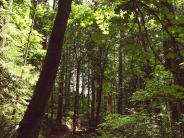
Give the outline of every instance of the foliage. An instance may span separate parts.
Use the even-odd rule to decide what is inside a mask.
[[[2,15],[6,20],[8,17],[8,22],[6,22],[6,29],[1,32],[2,37],[7,39],[4,47],[0,49],[0,79],[1,77],[0,86],[0,98],[1,96],[0,105],[0,116],[1,130],[0,137],[5,138],[11,137],[12,138],[16,131],[19,123],[30,100],[35,83],[38,77],[38,70],[40,67],[40,63],[43,59],[45,52],[42,48],[41,42],[43,41],[43,35],[37,31],[33,29],[31,35],[29,44],[30,46],[28,58],[28,64],[24,65],[23,61],[24,56],[25,48],[28,42],[28,35],[30,31],[30,28],[32,20],[30,17],[30,9],[28,8],[29,2],[19,3],[14,2],[12,6],[12,10],[5,10],[1,9]]]
[[[178,99],[182,99],[184,98],[183,91],[184,90],[181,86],[173,84],[173,83],[170,72],[164,71],[163,71],[162,67],[160,67],[158,66],[155,70],[155,76],[151,79],[147,80],[145,85],[144,89],[140,89],[134,93],[132,97],[132,101],[141,101],[152,100],[157,102],[160,101],[160,102],[167,98],[171,100]]]
[[[64,47],[62,51],[61,65],[58,71],[57,77],[48,107],[48,119],[50,124],[54,122],[59,108],[59,99],[62,90],[62,121],[68,123],[71,127],[74,113],[74,103],[76,96],[76,77],[77,65],[80,64],[80,86],[78,98],[78,122],[87,124],[89,128],[94,127],[92,124],[96,121],[92,116],[93,111],[96,117],[98,103],[100,102],[100,118],[102,122],[99,126],[97,134],[84,135],[84,137],[95,137],[110,138],[114,137],[143,138],[161,138],[182,137],[184,133],[182,129],[184,123],[182,118],[183,108],[179,109],[179,105],[183,107],[184,91],[183,85],[184,69],[184,50],[183,46],[184,38],[184,9],[184,4],[183,0],[147,1],[113,0],[114,1],[98,0],[73,0],[72,9],[65,36]],[[57,8],[49,4],[49,1],[38,1],[36,6],[30,0],[22,1],[12,1],[0,0],[0,43],[3,39],[3,45],[0,49],[0,131],[0,137],[14,137],[15,132],[32,95],[39,74],[42,68],[44,56],[48,45],[53,23]],[[122,101],[122,114],[117,114],[118,110],[119,96]],[[100,100],[99,96],[100,91],[102,96]],[[94,101],[94,109],[91,108]],[[177,115],[177,111],[182,112]]]
[[[105,136],[101,136],[103,137],[107,137],[107,138],[112,136],[119,137],[129,137],[134,138],[138,137],[147,138],[156,138],[160,137],[159,133],[159,126],[155,121],[155,120],[154,116],[150,116],[150,115],[144,112],[134,112],[133,114],[129,115],[122,115],[124,116],[117,114],[110,114],[107,116],[105,118],[104,122],[101,124],[100,125],[98,130]]]

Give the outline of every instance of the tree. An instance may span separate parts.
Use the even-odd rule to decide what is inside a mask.
[[[59,76],[60,80],[59,78],[59,92],[58,96],[59,94],[58,99],[58,104],[57,111],[57,115],[56,119],[57,123],[61,125],[62,124],[63,112],[63,108],[64,94],[65,90],[64,83],[64,75],[65,77],[64,71],[65,67],[64,69],[65,54],[63,50],[63,52],[62,59],[60,59],[64,62],[61,63],[61,68]]]
[[[59,24],[63,25],[60,20],[56,27],[55,33],[52,31],[53,21],[57,12],[57,8],[58,0],[50,1],[41,0],[37,3],[36,12],[34,9],[32,0],[20,1],[13,1],[10,11],[8,7],[10,2],[6,0],[0,0],[0,108],[0,138],[12,138],[16,133],[16,127],[22,118],[28,104],[30,104],[20,125],[19,131],[25,135],[19,137],[32,137],[25,134],[32,133],[33,137],[61,137],[67,134],[69,127],[76,133],[70,133],[68,137],[72,137],[77,134],[82,137],[88,137],[88,133],[95,132],[100,133],[101,137],[132,137],[151,138],[155,137],[162,138],[183,137],[184,133],[183,103],[184,99],[184,32],[184,1],[180,0],[159,0],[155,1],[125,0],[122,1],[118,0],[74,0],[72,4],[72,12],[68,20],[68,24],[64,36],[65,38],[62,47],[61,43],[64,34],[56,37],[64,29]],[[66,16],[60,12],[68,7],[60,4],[59,11],[60,18],[65,19]],[[45,63],[43,63],[47,48],[48,50]],[[35,17],[34,24],[31,25],[31,19]],[[52,32],[51,41],[49,44],[49,37]],[[36,86],[40,72],[42,72],[39,80]],[[58,3],[69,2],[64,0]],[[59,57],[60,57],[60,64],[58,69]],[[24,73],[20,78],[22,69]],[[56,38],[59,43],[54,43]],[[31,100],[32,93],[34,98]]]
[[[171,71],[173,75],[173,79],[176,85],[184,86],[184,69],[179,65],[183,62],[183,58],[181,54],[180,50],[183,51],[179,48],[180,46],[180,45],[177,40],[177,36],[172,36],[174,35],[170,33],[170,35],[166,38],[163,42],[163,49],[165,60],[165,66]],[[162,4],[166,9],[169,12],[165,13],[164,14],[164,18],[166,22],[165,25],[166,29],[168,30],[173,27],[174,27],[175,12],[173,3],[167,2],[169,1],[166,1],[162,2]],[[173,117],[174,119],[178,119],[181,118],[182,115],[180,114],[184,113],[182,101],[181,102],[178,98],[176,105],[173,108]]]
[[[41,73],[34,92],[30,103],[21,122],[20,123],[19,128],[17,132],[17,138],[32,138],[34,137],[34,133],[38,126],[44,115],[45,109],[47,105],[56,76],[57,70],[60,60],[61,56],[62,46],[64,38],[64,34],[66,29],[67,21],[68,20],[71,6],[72,0],[60,0],[58,3],[58,11],[56,17],[51,35],[49,44],[42,71]]]
[[[118,65],[119,63],[118,70],[118,84],[119,82],[118,86],[118,90],[117,103],[118,101],[117,106],[117,111],[120,115],[121,114],[125,111],[123,111],[123,106],[122,108],[123,104],[123,100],[125,100],[123,96],[123,59],[122,52],[123,44],[122,39],[124,38],[120,38],[119,52],[119,56],[118,58],[119,62]],[[122,31],[120,28],[120,34],[122,37]]]

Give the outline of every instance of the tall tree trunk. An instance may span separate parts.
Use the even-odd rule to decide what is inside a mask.
[[[90,75],[89,64],[88,66],[88,74],[87,87],[87,93],[88,91],[87,96],[87,109],[88,121],[88,125],[90,125]]]
[[[179,64],[184,62],[184,58],[181,54],[183,51],[181,44],[178,43],[176,37],[178,37],[174,34],[173,36],[171,32],[163,42],[163,47],[165,62],[165,66],[172,72],[173,76],[174,83],[177,85],[184,87],[184,69]],[[173,5],[173,3],[166,1],[168,0],[163,0],[165,1],[162,1],[162,4],[165,9],[167,9],[167,13],[164,14],[165,25],[164,30],[165,28],[169,30],[170,28],[175,27],[175,22],[174,24],[175,18],[175,9]],[[184,113],[184,105],[182,100],[180,99],[176,99],[176,102],[171,103],[172,117],[173,124],[175,124],[175,121],[177,121],[182,118],[182,114]],[[180,133],[183,133],[183,129],[184,125],[183,123],[179,125],[181,126]],[[177,135],[176,131],[173,127],[172,130],[172,135]],[[178,89],[178,91],[182,91],[180,90]]]
[[[69,16],[69,12],[70,14],[72,0],[60,0],[58,4],[58,10],[54,24],[50,39],[50,41],[45,59],[44,63],[43,68],[38,81],[30,103],[21,122],[20,123],[19,128],[17,132],[17,138],[33,138],[34,134],[35,131],[43,117],[45,112],[45,109],[47,105],[54,83],[56,77],[58,66],[60,61],[63,42],[64,38],[64,34],[66,29],[67,23]]]
[[[118,84],[118,89],[117,104],[117,112],[118,114],[122,114],[123,112],[123,76],[121,75],[123,75],[122,71],[123,73],[123,69],[122,54],[122,44],[120,44],[119,49],[119,60],[118,75],[118,81],[119,79]]]
[[[103,105],[104,107],[102,112],[104,113],[102,114],[106,114],[108,111],[108,97],[109,96],[105,95],[103,97]]]
[[[81,98],[81,103],[82,113],[86,112],[85,111],[85,87],[86,89],[85,83],[86,83],[84,74],[82,74],[82,85]]]
[[[112,111],[113,99],[112,94],[109,94],[108,99],[108,112],[111,113],[112,113],[113,109]]]
[[[58,124],[62,124],[63,110],[63,102],[64,96],[63,98],[64,94],[63,96],[64,90],[64,85],[63,87],[64,83],[62,81],[64,80],[61,80],[60,88],[59,89],[59,93],[58,106],[57,115],[56,120]]]
[[[80,63],[77,63],[77,69],[76,84],[76,90],[74,100],[74,108],[73,123],[73,133],[77,132],[76,131],[76,127],[78,124],[78,112],[79,104],[78,106],[79,102],[79,94],[80,80],[80,70],[81,66],[80,68]]]
[[[59,90],[58,107],[56,120],[58,124],[62,124],[63,111],[63,107],[64,93],[64,88],[65,90],[64,85],[64,65],[66,64],[62,63],[61,68],[60,84],[59,87],[60,85]],[[62,59],[64,62],[65,58],[65,54],[63,54],[63,59]]]
[[[68,80],[64,83],[66,83],[65,88],[66,88],[65,91],[65,106],[64,113],[67,114],[70,109],[71,98],[70,100],[71,96],[70,93],[71,89],[70,91],[71,82],[72,74],[70,69],[69,71],[68,76]]]
[[[91,122],[90,120],[90,126],[94,127],[96,123],[94,122],[96,122],[95,119],[95,107],[96,95],[95,91],[96,93],[95,86],[95,80],[94,75],[96,74],[92,73],[91,80],[91,88],[92,92],[91,107],[91,120],[90,118]]]
[[[70,60],[71,56],[71,52],[70,48],[68,48],[67,47],[66,52],[65,67],[66,65],[65,70],[65,91],[64,96],[65,94],[64,110],[64,112],[63,110],[64,114],[67,114],[70,108],[70,83],[72,74],[71,71],[72,66],[71,63],[71,58]]]
[[[116,103],[117,105],[116,99],[117,101],[116,95],[113,95],[113,113],[116,113],[116,108],[117,110],[116,106],[117,108]]]
[[[182,63],[184,61],[183,58],[180,53],[179,45],[177,42],[176,38],[173,36],[168,36],[168,38],[163,42],[163,46],[165,61],[166,67],[172,72],[174,81],[176,85],[179,85],[184,87],[184,70],[182,67],[181,69],[180,63]],[[165,1],[161,4],[163,4],[166,9],[167,7],[168,12],[170,17],[168,17],[168,14],[164,14],[164,18],[167,22],[166,21],[166,26],[168,29],[174,26],[173,20],[174,22],[175,18],[175,13],[173,4],[166,1]],[[173,105],[172,110],[173,114],[172,112],[173,118],[174,120],[178,120],[184,112],[184,105],[183,105],[181,100],[177,99],[177,101],[176,105]],[[172,57],[170,56],[171,54],[172,56]]]
[[[97,104],[96,119],[96,124],[97,126],[100,122],[100,118],[101,108],[102,99],[103,91],[103,87],[104,75],[104,71],[101,69],[100,73],[101,71],[100,75],[101,74],[100,76],[99,85],[97,96]]]
[[[103,92],[104,75],[104,69],[103,52],[101,48],[100,49],[100,55],[99,68],[99,72],[98,70],[99,75],[97,80],[98,82],[98,87],[97,100],[97,104],[96,119],[96,126],[100,123],[100,119],[101,107]]]

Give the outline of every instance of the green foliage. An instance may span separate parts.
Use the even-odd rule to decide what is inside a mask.
[[[1,109],[0,117],[1,125],[2,123],[0,137],[4,138],[7,137],[7,138],[12,137],[17,128],[17,126],[22,117],[24,110],[25,112],[25,108],[27,105],[27,100],[30,99],[30,89],[31,91],[30,84],[26,84],[22,81],[24,80],[20,80],[20,77],[15,74],[16,73],[9,70],[11,68],[7,68],[2,64],[1,63],[0,70],[0,76],[1,80],[0,85],[0,98],[1,96],[0,105],[0,111]]]
[[[133,98],[132,96],[132,101],[141,101],[152,100],[157,102],[159,101],[163,101],[163,99],[167,98],[171,100],[178,99],[183,99],[184,97],[183,91],[184,91],[183,87],[176,85],[172,83],[171,74],[169,72],[163,71],[162,70],[162,69],[158,67],[156,70],[154,78],[151,79],[146,81],[145,87],[144,89],[140,89],[134,93]]]
[[[184,96],[184,87],[175,84],[173,74],[180,71],[182,77],[184,70],[183,54],[184,30],[184,2],[181,0],[167,0],[168,4],[174,3],[171,7],[162,1],[156,1],[152,0],[148,1],[112,0],[114,1],[98,0],[89,1],[87,0],[73,1],[71,16],[69,20],[64,42],[62,66],[59,70],[63,70],[64,77],[58,73],[58,80],[56,78],[56,86],[49,104],[48,115],[48,119],[56,117],[56,108],[58,105],[58,93],[60,89],[61,80],[59,78],[64,78],[64,85],[63,104],[64,116],[63,121],[67,123],[71,126],[73,114],[73,103],[75,95],[76,66],[80,60],[81,68],[81,77],[83,74],[85,81],[85,88],[84,95],[79,94],[79,102],[78,117],[80,121],[89,119],[88,112],[92,105],[86,105],[92,101],[91,90],[91,83],[90,86],[90,92],[89,102],[87,95],[88,79],[94,81],[96,98],[94,112],[96,113],[98,98],[99,87],[101,83],[101,77],[103,77],[101,107],[101,111],[100,116],[103,121],[99,126],[98,132],[103,135],[97,136],[96,134],[84,135],[84,137],[97,137],[108,138],[117,137],[140,138],[168,138],[172,137],[172,131],[177,133],[181,137],[182,135],[178,128],[182,127],[183,123],[182,116],[177,123],[173,118],[171,106],[179,101],[183,102]],[[0,49],[0,128],[0,137],[4,138],[13,137],[34,89],[40,71],[42,67],[44,57],[49,41],[49,36],[51,32],[56,10],[49,7],[47,3],[38,3],[36,8],[32,5],[30,0],[22,1],[13,1],[12,5],[10,1],[0,0],[0,40],[4,40],[4,45]],[[120,46],[122,51],[122,84],[119,84],[119,60]],[[122,99],[123,115],[115,114],[117,111],[118,96],[122,95]],[[25,56],[26,50],[28,50],[27,63],[25,64]],[[176,45],[170,43],[171,39],[176,39]],[[168,58],[172,62],[167,64]],[[173,6],[174,12],[170,12],[172,7]],[[169,44],[163,45],[167,40]],[[122,93],[120,94],[120,88],[122,86]],[[69,103],[72,105],[64,105]]]
[[[153,117],[148,114],[144,112],[134,112],[133,114],[129,115],[109,114],[111,115],[106,116],[105,119],[104,123],[100,124],[98,131],[102,134],[102,137],[106,138],[104,137],[110,138],[111,136],[116,137],[125,137],[138,138],[136,137],[149,138],[160,137],[159,132],[159,128],[158,124],[154,121],[154,117]]]
[[[16,133],[17,126],[14,125],[16,124],[13,124],[11,120],[7,119],[4,115],[0,115],[0,123],[1,121],[0,130],[1,128],[0,137],[3,138],[14,138]]]
[[[31,11],[27,6],[31,4],[27,1],[20,3],[14,2],[10,10],[5,10],[1,9],[2,15],[1,21],[6,19],[5,25],[5,29],[1,33],[1,37],[6,38],[6,42],[4,47],[0,49],[0,108],[1,112],[0,113],[0,130],[1,128],[0,137],[3,138],[13,138],[18,127],[18,125],[30,100],[34,86],[38,77],[38,70],[41,66],[40,65],[45,55],[45,51],[42,47],[42,42],[44,38],[42,34],[37,31],[33,29],[31,35],[29,42],[28,43],[28,36],[31,28],[30,28],[32,21],[30,17]],[[28,64],[24,66],[23,60],[25,51],[25,46],[29,43],[29,48],[30,46],[28,57]]]
[[[35,29],[40,33],[45,35],[45,34],[49,35],[51,32],[53,24],[53,22],[55,15],[55,10],[51,9],[48,9],[46,5],[42,4],[41,4],[37,6],[36,12],[36,16]]]

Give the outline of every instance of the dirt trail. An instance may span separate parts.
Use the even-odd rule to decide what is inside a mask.
[[[68,136],[72,135],[72,131],[71,127],[69,127],[69,131],[60,131],[53,134],[51,134],[46,138],[66,138],[64,137]],[[76,128],[76,134],[80,134],[81,132],[81,134],[87,130],[86,128]]]
[[[69,133],[61,133],[57,135],[52,135],[52,134],[46,138],[64,138],[65,136],[71,134]]]

